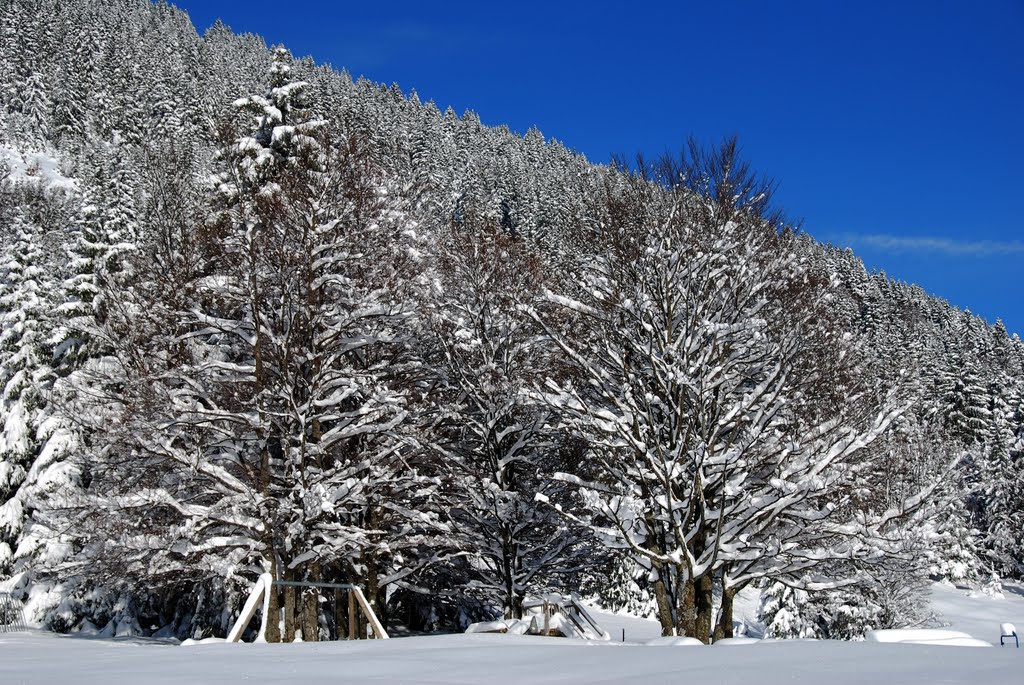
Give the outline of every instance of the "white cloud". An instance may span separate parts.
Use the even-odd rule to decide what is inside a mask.
[[[1007,241],[981,240],[957,240],[941,237],[917,236],[902,236],[886,234],[862,234],[846,233],[834,237],[832,243],[901,253],[938,253],[951,256],[962,256],[983,257],[1014,254],[1024,254],[1024,241],[1015,240]]]

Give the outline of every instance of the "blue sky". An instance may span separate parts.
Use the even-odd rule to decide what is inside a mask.
[[[614,153],[657,155],[680,147],[690,133],[709,143],[736,133],[753,166],[778,180],[778,203],[816,238],[853,247],[866,263],[898,279],[918,283],[928,291],[1023,335],[1024,219],[1024,0],[805,2],[722,1],[645,3],[549,2],[343,2],[304,0],[179,0],[201,32],[219,16],[237,32],[252,32],[359,76],[417,90],[422,100],[478,112],[484,122],[523,132],[532,126],[601,163]]]

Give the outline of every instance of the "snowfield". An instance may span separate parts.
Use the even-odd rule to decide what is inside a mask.
[[[0,683],[74,683],[78,685],[108,685],[112,682],[167,684],[314,682],[477,684],[493,682],[548,683],[725,683],[771,685],[776,683],[881,684],[985,683],[989,685],[1022,683],[1024,658],[1020,649],[966,648],[904,644],[817,642],[770,642],[732,647],[691,647],[583,642],[540,637],[479,634],[404,638],[395,640],[296,644],[288,645],[218,644],[184,647],[129,641],[104,641],[40,633],[0,635]]]
[[[1003,597],[990,597],[980,593],[969,594],[963,590],[945,584],[934,584],[931,593],[931,604],[949,624],[948,629],[961,631],[994,644],[999,645],[999,631],[1000,623],[1008,622],[1014,624],[1020,636],[1024,630],[1024,584],[1003,582]],[[1024,682],[1024,669],[1022,672],[1020,682]]]
[[[773,685],[799,683],[903,685],[945,683],[1019,684],[1024,681],[1024,649],[877,642],[759,641],[734,640],[722,646],[694,646],[684,639],[657,639],[658,627],[653,621],[597,612],[601,625],[619,640],[624,628],[628,642],[593,642],[515,635],[473,634],[402,638],[383,641],[312,643],[286,645],[214,643],[185,647],[169,642],[139,639],[105,640],[40,632],[0,634],[0,682],[4,684],[73,682],[77,685],[107,685],[111,682],[133,682],[176,685],[214,683],[339,682],[467,685],[500,681],[531,683],[656,683],[671,682]],[[1024,588],[1008,584],[1004,597],[967,596],[963,590],[937,585],[933,589],[933,604],[956,629],[979,641],[998,645],[998,628],[1001,621],[1024,625]],[[906,638],[921,637],[922,631],[907,631]]]

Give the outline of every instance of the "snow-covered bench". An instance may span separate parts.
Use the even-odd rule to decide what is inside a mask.
[[[1013,637],[1017,648],[1019,648],[1019,638],[1015,626],[1010,623],[1002,623],[1000,629],[1001,634],[1000,637],[1000,646],[1003,646],[1005,638]]]

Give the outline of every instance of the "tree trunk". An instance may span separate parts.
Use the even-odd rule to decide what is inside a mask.
[[[658,568],[658,577],[655,583],[655,591],[658,610],[658,617],[661,624],[663,636],[670,636],[675,634],[675,623],[672,610],[672,603],[669,596],[668,586],[665,583],[663,575],[666,572],[664,568]]]
[[[303,625],[303,640],[309,642],[319,641],[319,627],[320,591],[318,587],[304,588]],[[320,564],[313,560],[309,565],[307,579],[312,582],[319,582],[322,578]]]
[[[258,477],[259,481],[259,491],[265,495],[269,490],[270,474],[270,454],[269,449],[265,443],[263,447],[260,451],[260,465]]]
[[[706,574],[695,581],[695,605],[696,613],[695,630],[693,636],[706,644],[710,644],[714,609],[713,602],[713,579],[710,574]]]
[[[378,597],[378,573],[376,567],[370,568],[368,566],[366,577],[366,596],[367,602],[376,614],[380,616]],[[372,638],[376,636],[371,632],[370,637]],[[366,624],[366,617],[361,623]]]
[[[266,641],[269,643],[277,643],[281,642],[281,628],[280,623],[281,613],[280,600],[277,586],[272,585],[264,590],[269,594],[268,605],[268,615],[266,618]],[[275,580],[279,580],[279,571],[276,552],[275,554],[271,545],[270,575]]]
[[[516,586],[517,566],[517,548],[512,530],[504,524],[500,528],[501,554],[500,575],[504,589],[504,619],[519,619],[523,617],[522,598]]]
[[[364,595],[367,603],[379,617],[378,600],[378,575],[376,553],[371,549],[365,549],[362,555],[362,565],[365,570],[362,578]],[[367,635],[367,618],[360,611],[359,618],[359,639],[365,639]]]
[[[514,592],[511,599],[511,609],[512,617],[518,619],[522,619],[524,615],[523,603],[524,601],[524,596],[518,592]]]
[[[514,587],[507,583],[505,591],[506,594],[504,610],[504,618],[509,619],[521,619],[523,616],[523,597],[516,592]]]
[[[692,636],[696,636],[696,619],[695,586],[694,580],[687,573],[687,578],[681,583],[682,587],[679,591],[678,622],[678,631],[680,635]]]
[[[292,586],[286,586],[284,590],[284,630],[283,641],[287,643],[294,642],[296,629],[295,621],[296,603],[296,588]],[[286,569],[283,575],[286,580],[292,580],[294,575],[291,571]]]
[[[302,615],[303,620],[302,629],[303,641],[308,642],[314,642],[319,640],[319,624],[318,620],[319,604],[319,592],[316,587],[304,588]]]
[[[517,587],[515,582],[517,574],[515,552],[506,549],[503,564],[505,577],[506,597],[505,618],[519,619],[523,618],[523,602],[524,598]]]
[[[347,607],[343,600],[343,590],[336,588],[334,591],[334,613],[336,637],[337,640],[342,640],[346,638],[348,630]]]
[[[386,613],[385,600],[379,583],[380,577],[379,573],[378,552],[376,546],[370,546],[362,553],[363,565],[365,572],[365,578],[364,592],[367,602],[382,624],[386,626]],[[381,511],[376,505],[370,505],[369,516],[369,525],[372,530],[381,530]],[[366,635],[367,620],[364,616],[360,621],[361,631],[361,637]],[[375,637],[371,630],[371,637]]]
[[[353,590],[348,590],[348,640],[360,639],[359,626],[359,615],[357,607],[357,600]]]
[[[714,638],[716,642],[722,639],[734,637],[733,620],[733,608],[734,598],[736,590],[723,588],[721,609],[718,621],[715,629]]]

